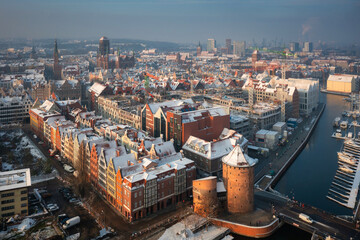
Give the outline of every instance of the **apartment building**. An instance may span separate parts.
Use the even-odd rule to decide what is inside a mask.
[[[25,96],[17,97],[11,97],[7,96],[2,98],[0,98],[0,125],[2,124],[19,123],[23,123],[24,121],[29,119],[29,111],[31,107],[32,103],[31,99],[29,98],[27,94],[23,95]]]
[[[11,217],[15,215],[28,215],[28,189],[31,185],[31,181],[30,168],[15,170],[12,171],[0,172],[0,203],[1,201],[0,210],[0,217]]]

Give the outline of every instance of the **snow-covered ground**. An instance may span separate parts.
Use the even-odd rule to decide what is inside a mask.
[[[5,163],[7,162],[2,162],[2,171],[9,171],[14,169],[13,164]]]
[[[11,151],[15,157],[16,159],[20,159],[21,160],[24,155],[24,151],[25,149],[29,149],[30,153],[33,157],[35,162],[41,159],[46,161],[46,157],[44,155],[30,139],[26,136],[22,130],[23,129],[16,129],[18,130],[8,131],[0,131],[0,146],[10,149],[14,145],[16,146],[15,149],[11,149]],[[11,170],[15,167],[12,162],[6,162],[6,157],[3,161],[3,169],[4,171]]]
[[[32,156],[36,159],[43,159],[45,160],[46,158],[42,153],[33,143],[27,136],[22,136],[20,143],[15,150],[16,153],[21,152],[21,150],[26,148],[30,149],[30,152]]]
[[[7,231],[4,231],[0,232],[0,239],[8,239],[12,237],[13,236],[19,236],[17,235],[23,236],[27,230],[34,226],[36,222],[37,221],[31,218],[26,218],[19,224],[8,227]]]

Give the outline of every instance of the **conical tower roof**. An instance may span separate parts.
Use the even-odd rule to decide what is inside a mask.
[[[246,154],[244,154],[242,149],[241,149],[240,145],[236,145],[232,151],[226,156],[223,157],[222,160],[224,163],[230,166],[237,167],[251,167],[255,165],[258,161],[258,159],[255,159],[250,157]]]

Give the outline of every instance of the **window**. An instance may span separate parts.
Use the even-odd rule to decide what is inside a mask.
[[[11,213],[2,214],[2,217],[7,217],[15,215],[15,213],[13,212],[9,212]]]
[[[135,202],[135,208],[137,208],[137,202]]]
[[[4,207],[0,208],[3,210],[1,211],[11,210],[9,209],[14,209],[14,206],[6,206],[8,207]]]
[[[21,214],[26,214],[27,212],[27,210],[23,210],[22,209]]]
[[[14,192],[9,192],[11,193],[6,193],[1,195],[2,198],[13,196],[14,196]]]
[[[143,195],[142,194],[141,190],[139,193],[139,196]]]
[[[137,193],[135,191],[134,198],[137,198]]]
[[[139,207],[142,205],[142,201],[140,199],[139,203]]]
[[[23,203],[22,205],[21,203],[21,207],[26,207],[27,205],[27,203]]]
[[[27,197],[23,197],[22,196],[21,201],[23,201],[27,200]]]
[[[21,194],[26,194],[27,192],[27,190],[23,190],[22,192],[21,190]]]
[[[1,204],[6,204],[14,202],[14,199],[11,199],[2,201],[1,200]]]

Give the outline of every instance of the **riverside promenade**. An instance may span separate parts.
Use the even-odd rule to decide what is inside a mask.
[[[283,174],[301,152],[306,145],[322,114],[324,110],[326,105],[324,103],[320,103],[318,107],[311,116],[305,119],[298,125],[293,134],[289,136],[286,145],[279,148],[271,153],[268,158],[261,160],[259,166],[255,171],[255,182],[257,183],[257,187],[261,189],[266,190],[270,187],[272,187],[276,184]],[[276,174],[274,177],[266,177],[272,169]]]

